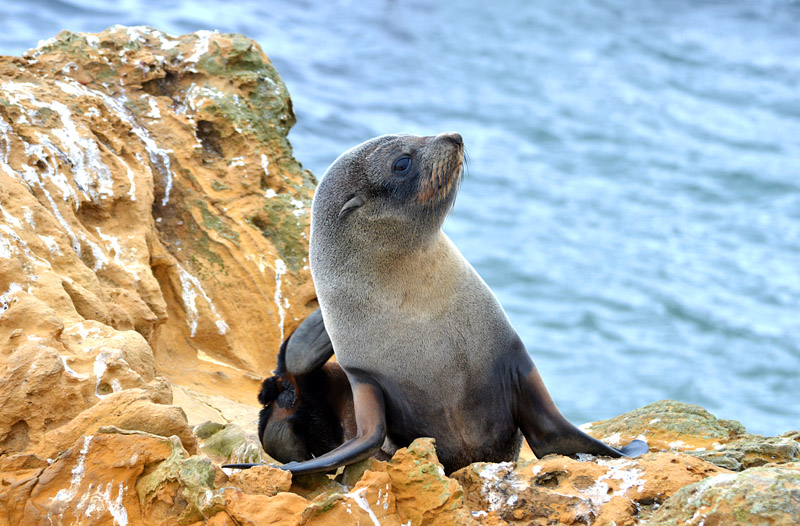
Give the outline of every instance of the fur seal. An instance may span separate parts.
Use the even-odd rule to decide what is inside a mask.
[[[259,414],[258,435],[264,450],[273,458],[282,463],[297,462],[311,459],[324,454],[356,436],[356,425],[351,388],[345,373],[337,362],[325,362],[334,354],[319,308],[309,315],[291,335],[280,346],[276,367],[272,376],[264,380],[258,398],[263,407]],[[397,449],[387,439],[376,457],[387,461]]]
[[[272,376],[264,380],[258,398],[263,407],[259,414],[258,436],[265,451],[273,458],[283,463],[302,461],[323,455],[341,445],[345,439],[355,436],[356,428],[350,385],[343,370],[338,363],[325,363],[332,354],[333,350],[323,324],[321,314],[318,308],[283,342],[279,350],[276,368]],[[314,348],[314,353],[304,351]]]
[[[453,204],[461,178],[464,151],[463,140],[456,132],[433,136],[386,135],[368,141],[342,154],[326,172],[313,199],[310,251],[311,268],[326,332],[351,385],[357,429],[355,437],[319,457],[282,466],[294,473],[324,472],[373,456],[388,437],[401,448],[421,436],[435,437],[439,459],[448,473],[476,461],[493,462],[515,460],[524,436],[538,458],[551,453],[570,455],[585,453],[612,456],[636,456],[649,450],[646,443],[637,439],[619,451],[589,436],[567,421],[556,408],[531,358],[491,290],[440,228]],[[306,362],[316,363],[324,353],[319,343],[298,349]]]

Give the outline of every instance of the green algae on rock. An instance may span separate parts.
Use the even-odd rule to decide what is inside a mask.
[[[273,460],[263,451],[262,447],[255,434],[248,432],[238,425],[234,424],[228,424],[218,427],[208,423],[198,428],[205,436],[200,443],[200,450],[219,463],[254,463],[269,462]]]
[[[735,421],[718,419],[700,406],[671,400],[662,400],[634,410],[612,419],[584,426],[584,430],[611,443],[623,442],[630,436],[645,435],[652,449],[674,449],[704,447],[710,447],[714,444],[721,444],[744,435],[746,431],[742,425]]]
[[[174,382],[206,394],[223,394],[242,403],[254,404],[260,375],[274,367],[279,342],[313,307],[314,292],[307,265],[308,212],[315,183],[313,176],[294,159],[287,135],[295,120],[287,88],[259,45],[243,36],[204,31],[176,37],[149,27],[114,27],[97,34],[62,33],[23,55],[0,64],[0,144],[2,150],[0,203],[7,212],[0,220],[14,233],[16,268],[0,277],[25,289],[29,284],[67,327],[88,317],[120,330],[137,330],[148,340],[159,371]],[[50,266],[48,279],[36,279],[45,260]],[[101,395],[112,391],[112,384],[103,381]]]
[[[669,400],[661,400],[612,419],[584,426],[589,433],[612,444],[620,443],[639,435],[646,437],[652,450],[668,450],[681,451],[706,460],[719,466],[735,471],[776,462],[792,462],[800,459],[800,433],[791,432],[779,437],[766,437],[749,433],[738,421],[719,419],[700,406]]]
[[[748,434],[709,451],[705,450],[687,451],[686,453],[703,459],[733,471],[738,471],[771,463],[787,463],[800,461],[800,432],[791,432],[777,437],[764,437],[760,435]]]
[[[172,448],[171,455],[148,474],[141,477],[136,483],[136,490],[138,494],[142,511],[145,515],[162,520],[170,519],[181,525],[188,524],[213,516],[224,508],[225,500],[222,494],[215,490],[216,469],[209,458],[198,456],[189,456],[175,436],[168,439]]]

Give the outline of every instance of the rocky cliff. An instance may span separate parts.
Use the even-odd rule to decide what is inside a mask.
[[[0,524],[486,524],[710,524],[714,523],[787,524],[800,513],[799,434],[768,438],[750,435],[736,422],[718,420],[698,407],[664,401],[590,427],[588,431],[613,443],[646,433],[655,452],[635,460],[528,456],[517,464],[474,464],[446,478],[438,463],[432,441],[423,438],[397,453],[391,462],[365,461],[334,476],[295,477],[269,466],[239,473],[223,472],[221,462],[267,460],[254,436],[259,380],[273,369],[278,344],[316,304],[307,264],[308,209],[316,181],[294,159],[286,136],[295,119],[286,87],[257,44],[241,36],[202,32],[176,37],[145,27],[115,27],[98,34],[62,33],[21,57],[0,57]]]

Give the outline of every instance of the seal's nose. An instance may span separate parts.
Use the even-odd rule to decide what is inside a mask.
[[[459,133],[455,132],[448,132],[437,135],[437,138],[449,141],[453,143],[459,147],[463,147],[463,141],[462,137]]]

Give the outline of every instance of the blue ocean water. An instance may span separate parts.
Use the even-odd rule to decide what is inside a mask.
[[[297,159],[319,176],[342,151],[373,136],[399,131],[426,134],[457,130],[465,137],[469,171],[446,230],[497,294],[537,364],[559,408],[575,423],[606,418],[665,397],[700,404],[720,417],[740,420],[750,431],[774,435],[800,426],[800,101],[800,4],[797,0],[732,1],[726,2],[589,0],[524,2],[348,1],[242,1],[234,2],[53,0],[0,1],[0,54],[18,54],[64,29],[95,32],[114,24],[149,25],[177,35],[205,28],[242,33],[258,41],[280,71],[292,95],[298,121],[290,136]]]

